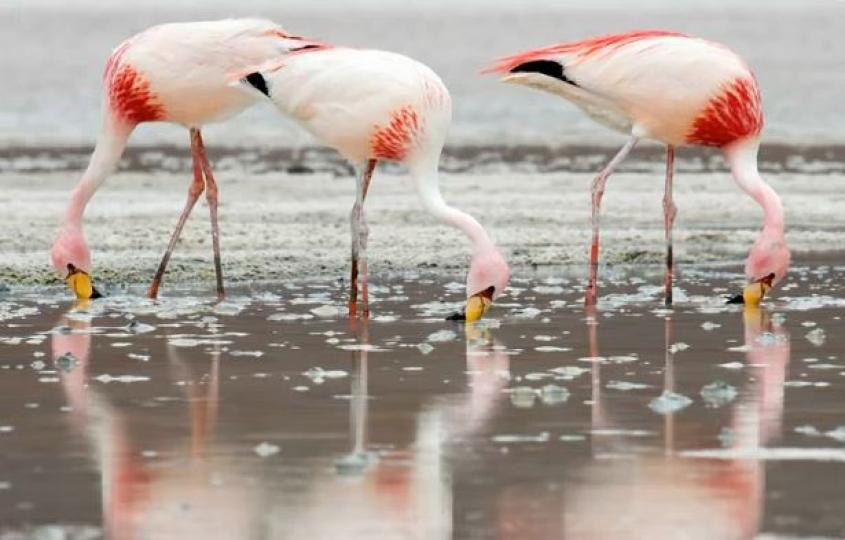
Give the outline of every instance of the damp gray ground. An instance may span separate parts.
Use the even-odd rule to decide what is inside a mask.
[[[216,160],[221,191],[220,220],[224,275],[229,283],[287,278],[345,277],[349,258],[349,213],[354,197],[354,179],[344,171],[299,173],[252,170],[235,155]],[[518,274],[531,268],[565,264],[586,267],[590,216],[589,185],[604,156],[595,152],[589,163],[571,161],[559,170],[544,173],[529,161],[482,165],[463,173],[445,172],[440,183],[447,202],[474,215],[488,230]],[[174,171],[128,169],[111,177],[90,202],[85,217],[85,228],[92,251],[95,277],[105,289],[150,281],[187,194],[188,177],[186,155],[162,164]],[[410,178],[400,169],[388,167],[376,172],[367,205],[370,228],[370,270],[375,273],[436,268],[457,279],[465,273],[470,248],[460,232],[438,223],[424,211]],[[728,173],[693,160],[683,162],[676,180],[676,201],[679,208],[675,236],[675,253],[681,269],[689,263],[742,262],[763,222],[759,206],[737,188]],[[58,282],[49,264],[49,251],[71,190],[80,174],[77,168],[53,173],[33,162],[27,170],[9,170],[0,176],[0,283],[10,286]],[[632,162],[632,168],[610,179],[602,214],[602,261],[608,264],[659,263],[663,255],[662,165],[657,161]],[[787,217],[787,237],[797,262],[810,253],[845,250],[845,177],[832,162],[797,159],[799,164],[787,171],[767,173],[767,178],[783,199]],[[165,278],[166,283],[209,283],[213,275],[208,212],[203,199],[190,218]]]
[[[0,538],[481,538],[677,538],[680,530],[689,538],[839,538],[845,535],[845,396],[844,267],[836,255],[796,263],[788,283],[760,310],[726,306],[720,298],[741,281],[740,268],[687,267],[680,278],[674,310],[662,308],[659,271],[613,269],[605,274],[599,310],[590,314],[581,307],[582,278],[566,267],[520,275],[483,323],[468,327],[442,320],[461,304],[461,282],[427,271],[373,279],[373,320],[351,324],[342,317],[346,290],[334,279],[305,279],[233,288],[225,302],[215,305],[206,289],[171,288],[169,296],[155,305],[133,291],[75,307],[63,290],[18,289],[0,296]]]

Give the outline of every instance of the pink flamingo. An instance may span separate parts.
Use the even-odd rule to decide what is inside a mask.
[[[744,61],[725,46],[679,33],[663,31],[637,31],[599,37],[532,50],[502,59],[486,72],[505,74],[504,81],[536,88],[562,96],[582,109],[586,114],[606,127],[630,135],[629,140],[594,180],[592,187],[592,235],[586,305],[595,305],[597,298],[597,279],[599,248],[599,211],[607,179],[643,137],[667,144],[667,162],[663,205],[666,246],[665,302],[671,305],[673,274],[672,229],[676,213],[672,192],[675,146],[696,145],[717,147],[723,150],[737,184],[761,206],[764,212],[764,225],[747,258],[745,272],[750,282],[742,296],[734,299],[755,305],[773,285],[785,277],[791,257],[785,240],[783,209],[778,195],[760,176],[757,166],[757,155],[763,123],[760,92],[756,79]]]
[[[358,277],[361,277],[362,315],[368,315],[367,256],[368,227],[364,207],[373,172],[380,159],[406,163],[426,210],[443,222],[461,230],[472,244],[472,257],[467,279],[467,302],[465,312],[452,317],[473,321],[482,317],[494,299],[503,292],[509,277],[508,266],[483,227],[471,216],[446,204],[439,189],[438,163],[451,117],[451,101],[448,91],[438,76],[425,65],[401,55],[382,51],[341,48],[328,48],[303,55],[290,55],[271,62],[256,72],[244,74],[237,84],[270,98],[281,111],[294,119],[320,140],[360,167],[361,173],[357,181],[356,199],[351,213],[352,255],[349,314],[355,317],[358,307]]]
[[[87,169],[72,194],[62,226],[52,248],[52,263],[59,273],[68,273],[67,282],[80,298],[97,297],[100,293],[90,284],[91,256],[82,228],[82,217],[88,202],[106,178],[115,168],[135,127],[142,122],[163,121],[184,125],[189,129],[193,163],[193,181],[189,189],[187,200],[148,293],[151,298],[156,297],[169,259],[190,212],[204,189],[209,207],[218,297],[224,294],[220,257],[217,211],[218,190],[199,130],[205,123],[224,120],[258,101],[252,96],[230,86],[231,75],[287,53],[321,48],[319,44],[291,35],[270,21],[255,19],[230,19],[217,21],[167,24],[153,27],[128,39],[114,50],[107,63],[104,76],[104,116],[102,128]]]

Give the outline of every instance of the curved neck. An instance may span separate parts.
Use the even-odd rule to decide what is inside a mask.
[[[755,200],[762,207],[764,214],[764,222],[763,231],[767,233],[784,235],[784,212],[780,198],[771,186],[765,182],[758,172],[757,157],[759,146],[759,141],[752,141],[745,141],[726,147],[724,151],[730,165],[733,176],[739,187]]]
[[[450,225],[461,230],[471,242],[474,254],[487,251],[496,247],[483,227],[470,215],[446,204],[439,189],[439,178],[436,159],[416,164],[409,164],[410,172],[415,181],[418,193],[422,200],[427,211],[443,223]]]
[[[65,227],[81,228],[82,217],[87,204],[105,179],[114,171],[125,148],[129,136],[134,128],[134,126],[122,124],[107,118],[102,128],[88,166],[81,179],[72,192],[70,201],[66,210],[64,222]]]

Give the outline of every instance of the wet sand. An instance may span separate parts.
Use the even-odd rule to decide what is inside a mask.
[[[350,168],[324,150],[231,151],[212,150],[221,191],[220,223],[224,274],[229,283],[290,278],[345,277],[349,254],[348,214],[355,195]],[[553,150],[449,147],[443,160],[442,189],[447,202],[473,214],[490,232],[518,274],[551,265],[586,266],[590,214],[589,185],[611,149],[598,147]],[[129,152],[120,172],[106,182],[89,205],[84,222],[93,254],[95,277],[107,290],[149,282],[187,195],[189,157],[180,147],[140,148]],[[49,250],[72,188],[78,180],[89,149],[65,150],[45,148],[38,150],[11,149],[0,155],[0,254],[0,283],[9,286],[58,283],[49,265]],[[760,208],[736,186],[716,152],[681,151],[675,190],[678,209],[674,248],[680,271],[691,262],[735,263],[743,260],[763,222]],[[460,232],[439,224],[422,210],[412,182],[403,169],[388,164],[377,171],[367,203],[370,226],[370,270],[376,274],[435,268],[461,279],[468,260],[467,244]],[[806,253],[845,251],[845,177],[841,147],[773,147],[763,147],[763,173],[784,200],[789,242],[799,264]],[[659,148],[647,145],[608,184],[602,216],[603,264],[659,263],[663,257],[662,162]],[[188,223],[165,280],[177,284],[209,283],[213,274],[207,209],[201,200]]]
[[[845,270],[826,259],[795,267],[789,284],[764,309],[742,311],[717,297],[740,269],[687,268],[672,311],[661,308],[658,272],[608,272],[599,311],[587,314],[580,305],[581,281],[564,270],[516,279],[509,295],[495,306],[490,320],[471,328],[442,320],[462,299],[462,284],[427,273],[380,281],[372,287],[374,318],[368,323],[350,324],[339,316],[346,291],[333,280],[296,281],[232,290],[227,302],[215,306],[203,291],[182,290],[157,304],[125,294],[77,307],[57,294],[6,292],[0,303],[0,538],[487,538],[677,538],[680,530],[690,538],[837,538],[845,534],[845,415],[840,404],[845,382],[845,334],[841,333]]]

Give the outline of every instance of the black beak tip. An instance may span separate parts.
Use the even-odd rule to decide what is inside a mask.
[[[465,321],[466,317],[465,313],[457,312],[456,312],[452,314],[448,316],[447,316],[445,320],[450,321]]]
[[[744,298],[742,294],[738,294],[734,296],[727,299],[726,304],[744,304]]]

